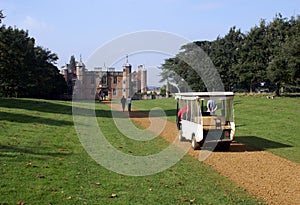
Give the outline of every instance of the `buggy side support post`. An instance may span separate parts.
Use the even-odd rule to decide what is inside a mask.
[[[177,98],[177,102],[176,113],[176,122],[178,130],[180,130],[180,120],[178,115],[179,109],[179,101]]]

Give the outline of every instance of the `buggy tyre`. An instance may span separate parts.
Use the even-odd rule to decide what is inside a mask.
[[[218,144],[218,148],[222,151],[229,151],[231,142],[222,142]]]
[[[182,130],[179,130],[178,133],[178,139],[179,141],[183,141],[184,139],[184,137],[182,135]]]
[[[193,149],[195,150],[199,150],[201,146],[197,141],[194,135],[192,136],[192,140],[191,144]]]

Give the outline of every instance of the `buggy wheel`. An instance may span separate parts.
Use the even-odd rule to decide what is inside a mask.
[[[183,141],[184,139],[182,135],[182,130],[179,130],[178,133],[178,139],[179,141]]]
[[[191,144],[193,149],[195,150],[199,150],[201,146],[200,145],[196,140],[195,135],[192,136],[192,140]]]
[[[230,141],[228,142],[221,142],[217,144],[219,145],[217,145],[220,150],[223,151],[229,151],[231,142]]]

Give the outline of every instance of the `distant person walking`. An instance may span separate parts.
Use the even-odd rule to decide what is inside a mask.
[[[130,96],[128,96],[127,101],[128,112],[131,112],[131,100],[132,100]]]
[[[126,102],[126,100],[124,96],[122,96],[121,100],[122,108],[122,109],[124,113]]]

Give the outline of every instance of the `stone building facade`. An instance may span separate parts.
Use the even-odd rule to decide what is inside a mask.
[[[128,55],[126,61],[123,65],[122,71],[116,71],[115,68],[103,68],[99,67],[94,69],[94,71],[88,71],[85,66],[81,59],[76,64],[76,70],[72,71],[70,70],[68,65],[62,67],[62,72],[68,84],[72,83],[72,94],[78,99],[89,99],[93,98],[103,100],[119,99],[123,96],[126,97],[130,96],[131,98],[136,93],[143,93],[147,92],[147,71],[143,65],[138,66],[137,70],[132,72],[132,65],[128,61]]]

